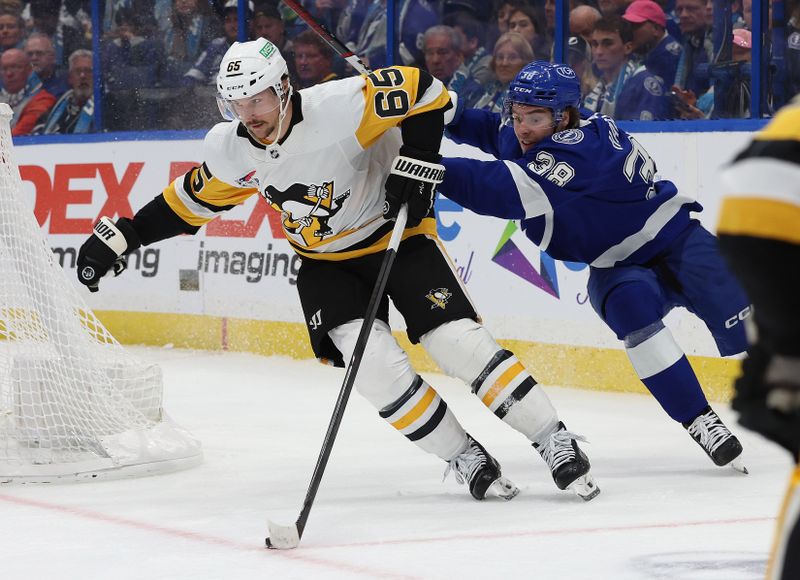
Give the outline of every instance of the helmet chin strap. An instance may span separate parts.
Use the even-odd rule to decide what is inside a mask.
[[[283,122],[287,114],[291,98],[293,91],[291,84],[288,84],[288,90],[286,96],[285,101],[282,100],[282,102],[280,106],[278,124],[276,136],[273,142],[276,142],[280,139],[282,130]]]

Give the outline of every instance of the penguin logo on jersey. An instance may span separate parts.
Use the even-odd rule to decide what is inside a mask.
[[[430,291],[425,297],[433,303],[430,309],[439,308],[444,310],[453,294],[447,288],[439,288]]]
[[[320,185],[295,183],[283,191],[269,185],[263,193],[264,197],[277,209],[283,213],[283,228],[295,242],[302,242],[305,247],[312,247],[327,237],[331,236],[335,233],[328,224],[329,219],[341,210],[344,202],[350,195],[350,188],[339,196],[334,195],[334,181],[327,181]]]

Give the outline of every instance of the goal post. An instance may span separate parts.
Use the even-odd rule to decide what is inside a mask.
[[[0,483],[44,483],[126,477],[162,473],[195,466],[203,460],[200,442],[169,418],[162,407],[163,387],[161,368],[144,362],[125,350],[98,320],[54,256],[29,204],[25,204],[18,167],[14,159],[10,127],[12,109],[0,102]]]

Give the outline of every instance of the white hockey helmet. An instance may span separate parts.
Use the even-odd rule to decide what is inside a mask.
[[[239,117],[231,106],[232,101],[248,98],[271,88],[277,97],[275,106],[284,109],[287,98],[291,93],[291,87],[287,81],[288,90],[284,86],[284,77],[288,77],[288,66],[277,47],[266,39],[260,38],[254,41],[242,42],[234,42],[226,52],[220,64],[219,72],[217,76],[218,104],[223,117],[229,120],[233,120]]]

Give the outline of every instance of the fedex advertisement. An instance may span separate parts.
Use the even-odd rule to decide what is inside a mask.
[[[279,216],[257,195],[204,227],[196,236],[181,236],[141,248],[130,256],[128,270],[118,279],[103,279],[100,292],[91,293],[81,287],[92,309],[190,314],[302,323],[303,317],[294,286],[300,262],[283,236]],[[499,338],[587,346],[618,347],[617,340],[593,312],[586,295],[587,265],[554,260],[531,243],[512,221],[476,215],[440,195],[436,203],[439,236],[488,328]],[[173,180],[203,160],[201,139],[158,141],[115,141],[79,144],[18,145],[14,150],[23,185],[22,192],[56,257],[77,286],[75,271],[78,250],[100,216],[131,216]],[[706,209],[698,217],[713,231],[722,190],[717,177],[718,169],[744,147],[751,135],[744,133],[703,133],[637,134],[637,138],[658,162],[658,174],[697,198]],[[690,354],[716,355],[712,339],[694,318],[678,311],[667,320]],[[473,148],[444,141],[443,155],[488,158]],[[402,327],[402,318],[393,312],[393,326]]]

